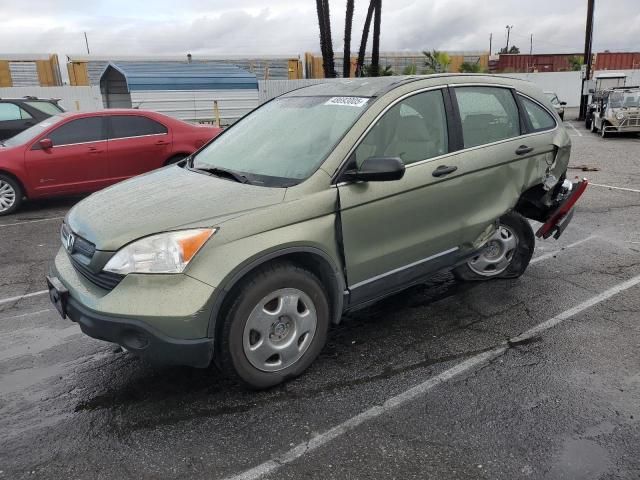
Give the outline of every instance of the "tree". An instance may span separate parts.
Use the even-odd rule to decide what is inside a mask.
[[[347,0],[345,20],[344,48],[343,63],[343,77],[347,78],[350,77],[351,71],[351,38],[352,26],[354,11],[354,0]]]
[[[516,46],[514,45],[510,47],[508,51],[507,52],[506,47],[501,48],[499,52],[501,54],[520,54],[520,49]]]
[[[329,0],[316,0],[317,12],[320,34],[321,54],[322,52],[324,74],[325,78],[336,78],[334,55],[332,43],[330,23]]]
[[[442,52],[435,50],[431,51],[433,52],[422,51],[425,56],[425,73],[431,74],[434,73],[439,73],[448,72],[448,68],[451,61],[450,57],[446,52]]]
[[[361,75],[362,77],[383,76],[391,76],[395,75],[394,71],[390,65],[385,66],[385,68],[381,70],[378,67],[377,75],[372,74],[374,73],[371,64],[366,64],[362,66]]]
[[[365,21],[363,29],[357,62],[356,69],[356,76],[363,76],[364,63],[366,51],[366,47],[369,35],[370,28],[371,22],[376,11],[378,6],[378,0],[370,0],[370,1]]]
[[[459,69],[459,72],[464,73],[481,73],[482,69],[479,63],[471,62],[464,62],[460,65]]]
[[[409,64],[403,69],[402,74],[405,75],[416,75],[417,73],[417,68],[416,64]]]
[[[379,58],[380,28],[381,30],[381,0],[377,0],[376,5],[376,9],[374,17],[374,28],[372,44],[372,60],[371,62],[372,76],[376,77],[380,75]]]
[[[583,63],[584,65],[584,61],[583,57],[577,56],[572,56],[570,57],[569,57],[568,61],[571,71],[580,71],[582,68]]]

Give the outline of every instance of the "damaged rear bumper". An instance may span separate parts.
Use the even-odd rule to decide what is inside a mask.
[[[543,225],[536,231],[536,237],[546,239],[552,236],[556,239],[560,237],[571,221],[573,217],[574,212],[573,208],[585,191],[588,185],[588,180],[585,179],[573,185],[571,192],[549,216]]]

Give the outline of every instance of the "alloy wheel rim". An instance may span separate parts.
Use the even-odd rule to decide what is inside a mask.
[[[248,361],[257,369],[266,372],[276,372],[287,368],[299,361],[308,349],[316,332],[317,324],[317,312],[314,304],[308,295],[299,289],[291,288],[285,288],[273,292],[261,299],[251,312],[246,322],[243,334],[243,350]]]
[[[504,272],[510,265],[514,257],[518,244],[518,238],[508,226],[501,225],[487,243],[479,254],[466,263],[472,271],[480,276],[490,277],[498,275]]]
[[[12,185],[7,182],[0,180],[0,212],[4,212],[8,210],[15,204],[16,200],[16,194],[15,190]]]

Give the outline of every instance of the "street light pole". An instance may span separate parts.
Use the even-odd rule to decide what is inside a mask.
[[[592,66],[592,50],[593,28],[595,0],[587,0],[588,4],[586,26],[584,58],[584,63],[586,66],[586,71],[582,79],[581,86],[581,99],[578,120],[585,120],[587,110],[588,94],[584,95],[584,90],[585,84],[590,78]]]

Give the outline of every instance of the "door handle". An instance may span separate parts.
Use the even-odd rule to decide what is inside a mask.
[[[97,148],[99,147],[88,147],[88,149],[89,153],[93,154],[97,154],[103,152],[103,150],[99,149]]]
[[[456,166],[452,166],[440,165],[432,172],[432,176],[437,177],[439,177],[447,175],[456,171],[458,167]]]
[[[535,149],[533,147],[529,147],[525,145],[522,145],[514,152],[518,155],[523,155],[531,152]]]
[[[154,144],[160,146],[161,146],[170,144],[168,143],[170,142],[159,140],[161,141],[158,141]]]

